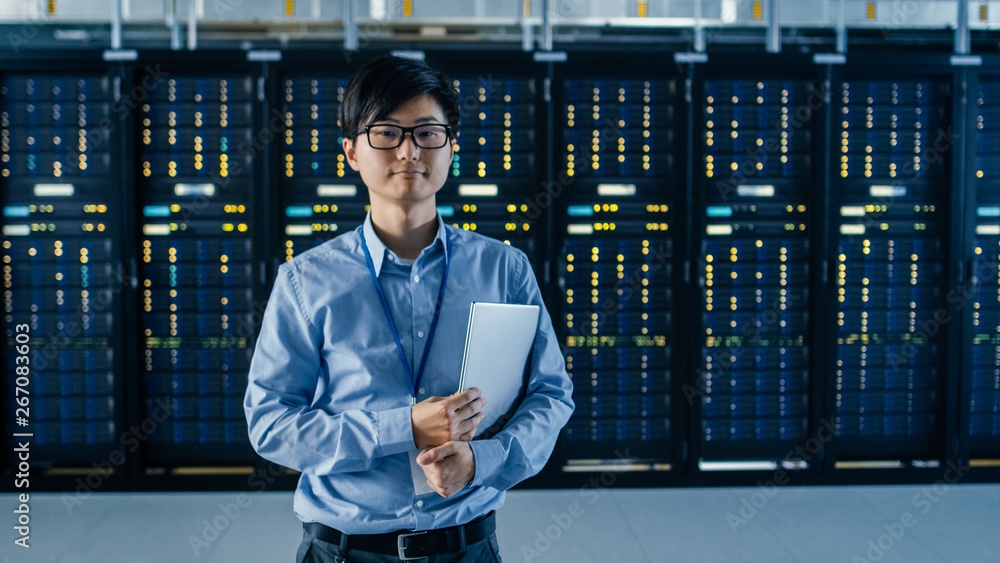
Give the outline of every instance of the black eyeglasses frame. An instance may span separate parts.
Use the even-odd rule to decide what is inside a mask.
[[[388,124],[380,123],[376,124],[367,125],[360,131],[356,135],[364,133],[369,144],[373,149],[380,150],[393,150],[398,148],[402,143],[408,132],[418,148],[429,150],[434,150],[445,147],[452,138],[452,126],[440,123],[426,123],[410,127],[405,127],[393,124]],[[447,135],[444,143],[436,147],[427,147],[421,146],[414,133],[416,129],[430,125],[444,127]],[[377,147],[371,142],[370,135],[370,130],[374,127],[383,127],[390,126],[401,130],[398,144],[392,147]]]

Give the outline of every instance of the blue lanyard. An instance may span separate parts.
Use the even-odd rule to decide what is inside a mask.
[[[390,328],[394,339],[399,357],[410,384],[412,399],[416,402],[417,390],[420,384],[436,330],[447,282],[450,266],[450,239],[446,228],[444,231],[446,248],[444,271],[432,322],[419,368],[415,380],[401,344],[400,338],[384,293],[375,270],[372,258],[366,243],[364,232],[362,228],[361,237],[361,242],[370,274],[384,310]]]

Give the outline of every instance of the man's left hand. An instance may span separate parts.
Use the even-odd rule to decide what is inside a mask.
[[[471,446],[468,441],[450,441],[440,446],[425,449],[417,458],[417,462],[423,470],[428,482],[432,489],[444,497],[448,498],[464,488],[475,477],[475,461]]]

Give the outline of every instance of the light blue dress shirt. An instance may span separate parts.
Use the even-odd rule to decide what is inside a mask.
[[[263,319],[252,362],[244,404],[252,445],[263,458],[302,472],[294,499],[294,511],[302,522],[319,522],[350,534],[371,534],[402,530],[425,530],[463,524],[503,505],[506,490],[542,469],[573,409],[572,386],[554,330],[529,262],[523,252],[499,241],[446,225],[439,214],[436,238],[410,266],[385,247],[374,232],[369,214],[363,225],[281,264]],[[415,497],[407,452],[416,450],[412,433],[410,386],[361,248],[360,237],[364,235],[413,374],[419,365],[434,312],[444,268],[446,228],[451,241],[450,272],[440,318],[417,398],[452,395],[458,387],[470,306],[473,301],[537,304],[541,309],[526,397],[504,429],[490,438],[471,442],[477,469],[470,485],[448,499],[436,494]]]

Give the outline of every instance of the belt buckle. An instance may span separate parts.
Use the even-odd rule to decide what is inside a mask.
[[[426,535],[429,531],[416,531],[418,532],[400,533],[397,537],[397,548],[398,556],[401,561],[409,561],[423,559],[427,556],[413,557],[407,557],[405,551],[405,539],[410,537],[422,535]]]

